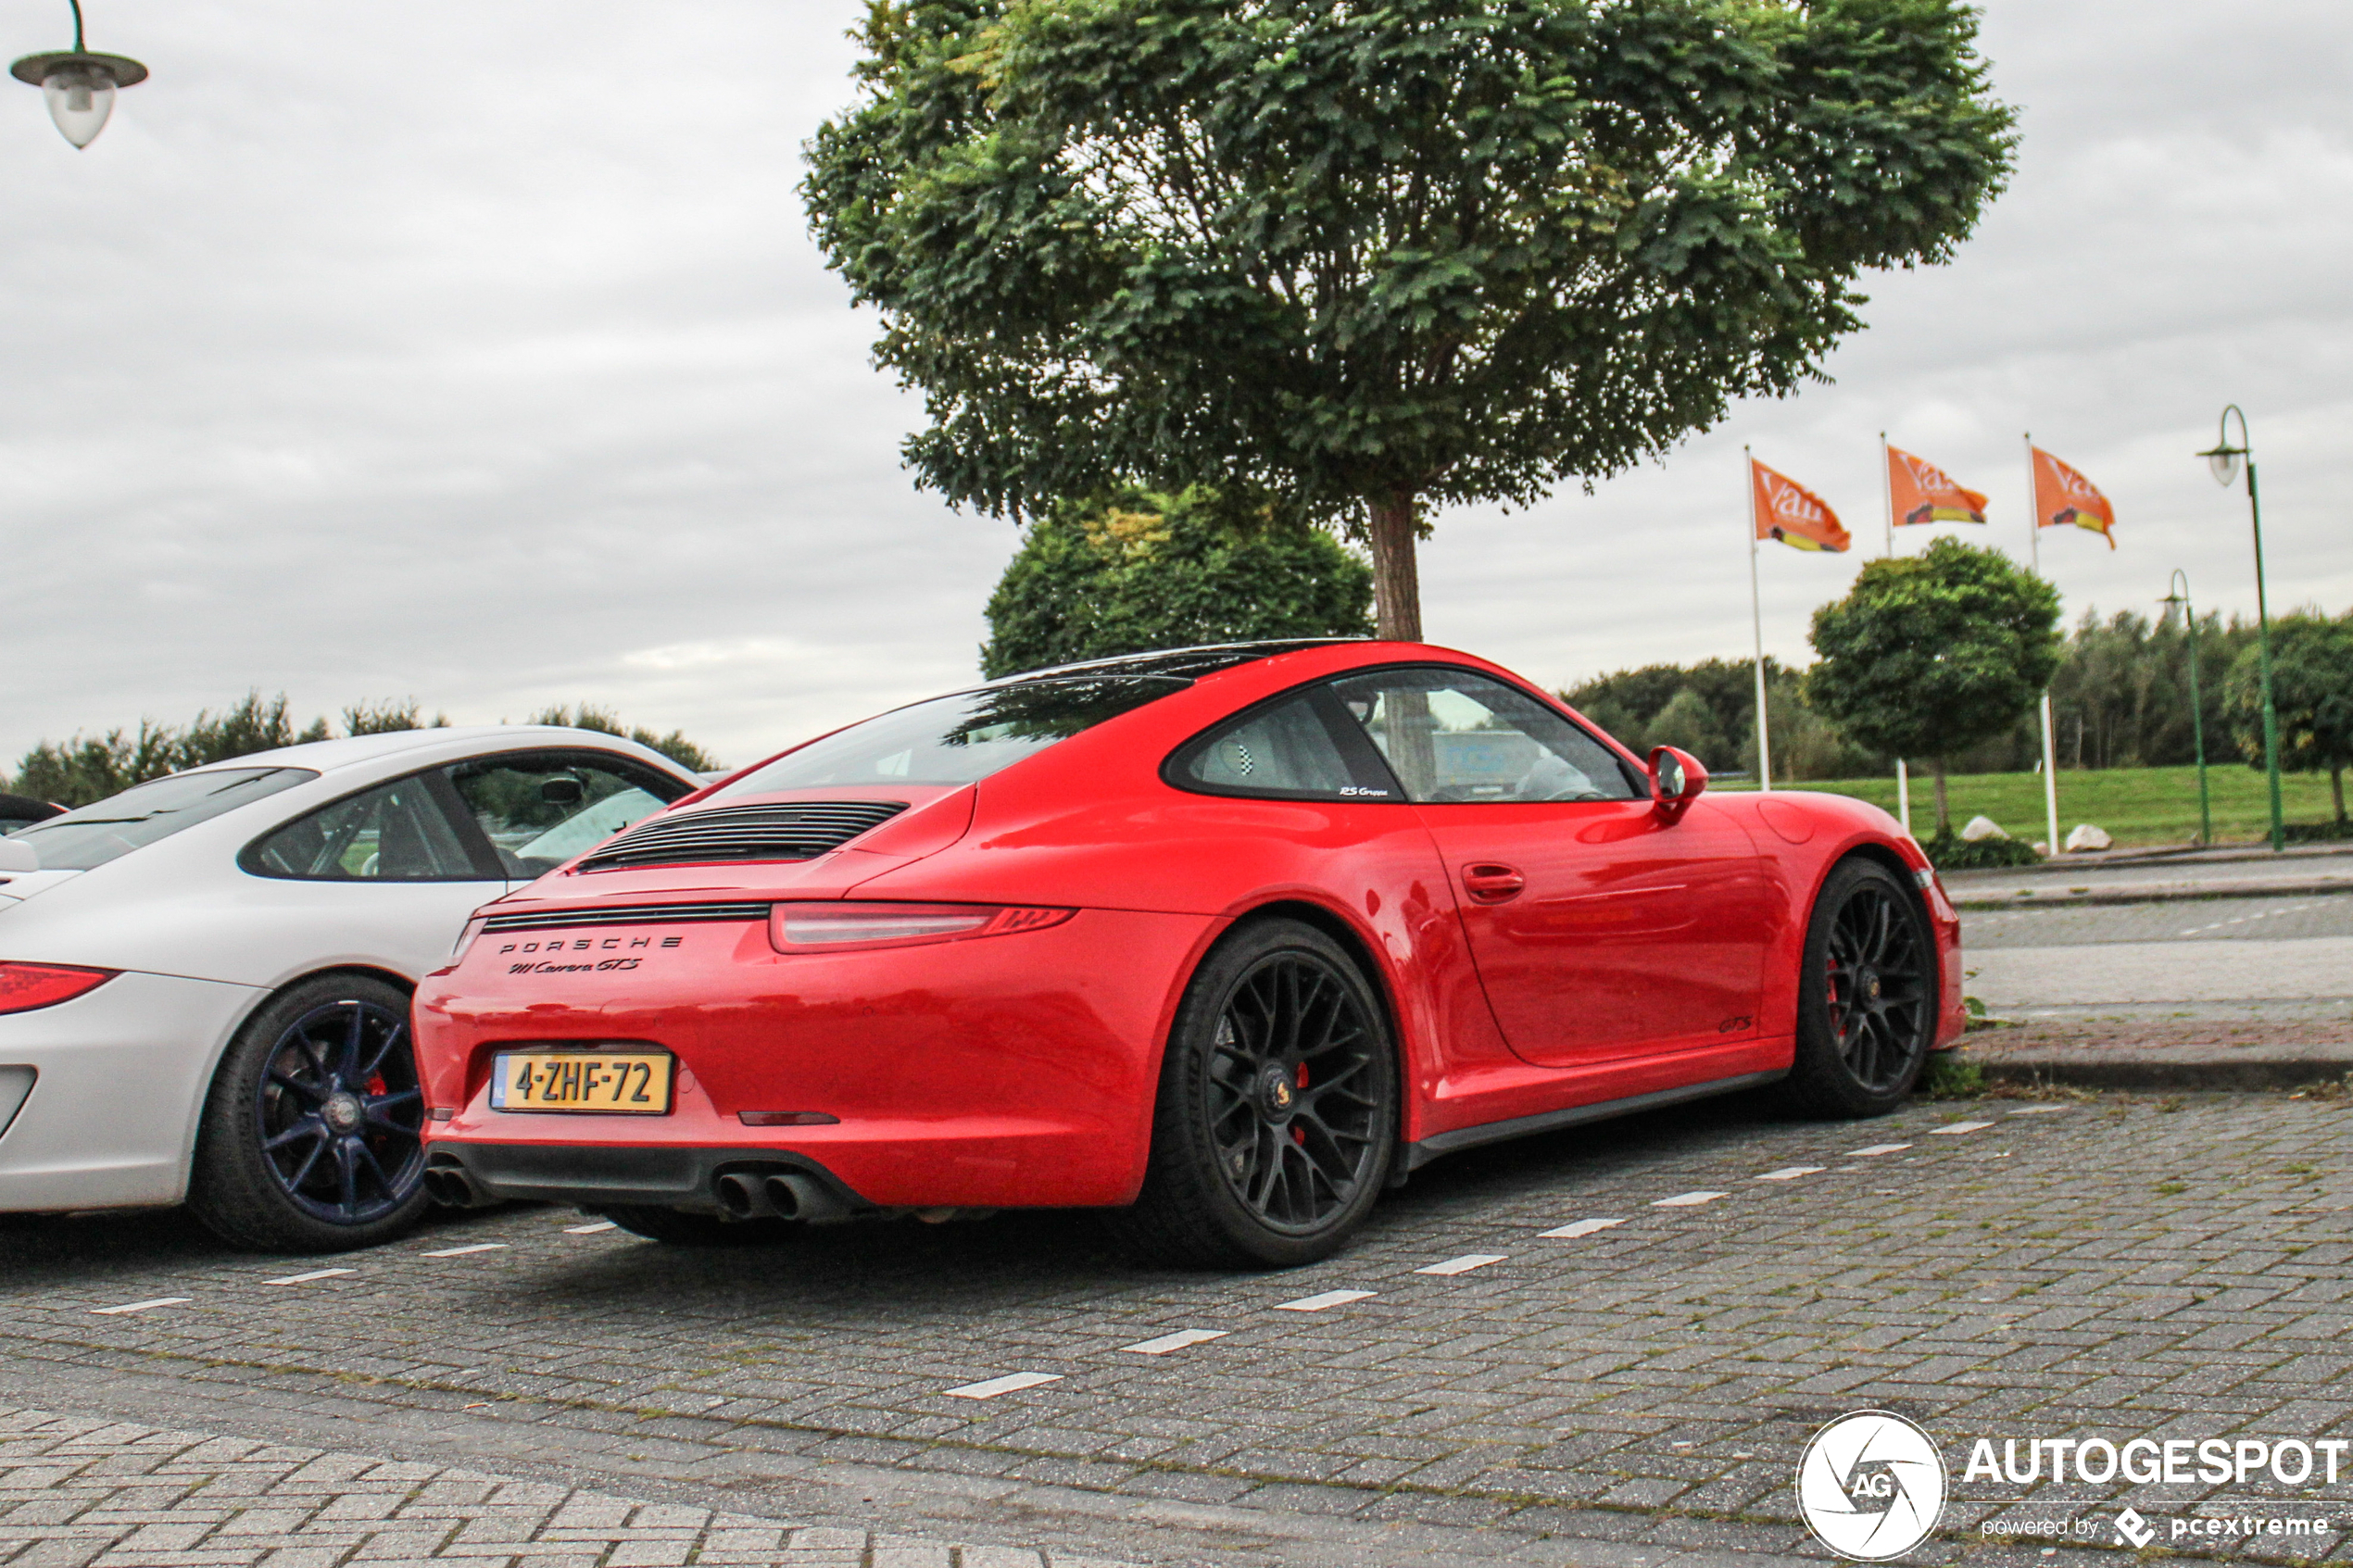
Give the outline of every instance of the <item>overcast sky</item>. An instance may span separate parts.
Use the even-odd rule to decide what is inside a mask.
[[[0,82],[7,243],[0,248],[1,768],[34,743],[285,690],[302,715],[408,695],[469,722],[584,697],[745,762],[825,726],[972,679],[984,600],[1016,540],[1011,524],[951,512],[909,484],[896,449],[919,410],[867,363],[871,332],[809,243],[796,191],[803,140],[848,100],[853,0],[418,0],[366,7],[279,0],[90,0],[90,42],[151,66],[94,145],[77,154],[53,131],[35,90]],[[2021,431],[2081,468],[2117,502],[2119,550],[2076,530],[2046,533],[2043,558],[2070,608],[2148,607],[2181,565],[2202,605],[2253,610],[2246,508],[2195,461],[2226,400],[2247,408],[2263,470],[2273,608],[2353,606],[2353,6],[2327,0],[1994,0],[1983,36],[1998,91],[2024,112],[2020,174],[1952,267],[1870,279],[1869,327],[1830,363],[1835,383],[1747,406],[1659,464],[1509,517],[1471,508],[1440,516],[1422,570],[1428,632],[1556,686],[1624,665],[1748,652],[1741,445],[1821,492],[1858,537],[1845,558],[1763,547],[1766,646],[1802,663],[1807,614],[1881,547],[1878,432],[1992,495],[1992,526],[1960,531],[2025,554]],[[0,35],[9,57],[69,43],[65,0],[5,0]]]

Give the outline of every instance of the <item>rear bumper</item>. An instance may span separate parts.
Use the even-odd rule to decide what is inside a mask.
[[[722,1208],[715,1192],[719,1177],[734,1172],[757,1176],[790,1173],[812,1178],[838,1201],[845,1214],[878,1211],[880,1206],[864,1199],[814,1159],[774,1148],[673,1146],[635,1148],[594,1144],[471,1143],[437,1144],[429,1159],[428,1171],[460,1171],[481,1199],[548,1201],[596,1210],[618,1206],[650,1206],[716,1212]]]
[[[423,980],[413,1009],[421,1068],[439,1120],[427,1123],[428,1153],[472,1163],[477,1149],[544,1150],[544,1165],[501,1152],[479,1174],[492,1192],[579,1203],[704,1204],[714,1156],[824,1173],[863,1205],[891,1208],[1108,1207],[1131,1202],[1143,1177],[1164,1039],[1182,981],[1220,922],[1204,916],[1086,910],[1061,925],[1027,933],[894,949],[786,955],[771,947],[764,922],[658,928],[642,949],[649,927],[575,928],[476,940],[458,963]],[[644,1117],[511,1110],[489,1105],[491,1060],[503,1048],[614,1043],[669,1052],[677,1063],[671,1110]],[[770,1125],[756,1118],[777,1113],[827,1120]],[[562,966],[540,961],[549,945],[562,943]]]
[[[12,1098],[19,1100],[0,1134],[0,1211],[64,1210],[174,1203],[184,1197],[190,1156],[204,1097],[223,1045],[264,993],[250,986],[132,972],[121,973],[81,997],[52,1007],[0,1016],[0,1110]]]

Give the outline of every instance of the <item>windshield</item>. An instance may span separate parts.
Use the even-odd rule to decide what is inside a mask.
[[[1035,681],[967,692],[916,704],[878,716],[804,746],[714,793],[711,799],[791,789],[856,785],[954,785],[974,782],[1082,731],[1190,685],[1189,681],[1166,677],[1099,677]]]
[[[135,786],[107,799],[27,827],[10,836],[35,847],[43,870],[90,870],[177,832],[319,776],[314,770],[293,768],[220,768],[174,774]]]

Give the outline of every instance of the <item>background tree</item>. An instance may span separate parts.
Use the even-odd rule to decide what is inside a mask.
[[[1436,505],[1484,501],[1529,505],[1563,480],[1608,474],[1708,426],[1737,395],[1788,393],[1858,320],[1862,270],[1944,260],[2007,176],[2013,116],[1988,95],[1971,8],[1958,0],[1658,0],[1609,6],[1554,0],[869,0],[861,103],[815,136],[804,195],[827,259],[885,319],[876,358],[926,395],[930,424],[904,447],[919,483],[961,504],[1026,516],[1130,482],[1165,489],[1200,480],[1271,494],[1296,518],[1361,529],[1371,544],[1382,635],[1420,636],[1416,546]]]
[[[1210,492],[1194,487],[1172,495],[1130,489],[1095,504],[1061,506],[1031,524],[987,607],[990,636],[980,651],[982,670],[990,676],[1154,648],[1262,638],[1370,635],[1371,573],[1361,559],[1322,531],[1221,505]]]
[[[66,743],[41,742],[20,759],[10,790],[34,798],[69,808],[91,804],[157,776],[283,746],[330,738],[330,724],[321,717],[297,729],[283,694],[266,699],[255,692],[217,716],[205,709],[184,727],[143,721],[134,734],[118,728],[91,738],[78,733]],[[644,729],[624,730],[610,714],[583,704],[571,713],[559,706],[534,717],[533,722],[567,723],[636,739],[696,771],[711,771],[717,763],[676,731],[664,737]],[[436,715],[429,726],[421,720],[422,706],[412,699],[351,705],[343,709],[344,734],[356,735],[448,725],[447,715]]]
[[[1894,757],[1925,759],[1932,767],[1938,837],[1950,836],[1946,778],[1950,757],[2016,724],[2049,682],[2060,657],[2057,590],[1996,550],[1971,546],[1945,535],[1919,557],[1882,558],[1865,565],[1847,596],[1817,610],[1809,635],[1820,659],[1806,675],[1806,701],[1856,741]]]
[[[2279,761],[2284,771],[2326,771],[2330,773],[2335,823],[2347,823],[2343,771],[2353,763],[2353,615],[2337,620],[2309,612],[2281,618],[2271,625],[2273,681],[2280,742]],[[2238,746],[2251,767],[2263,768],[2259,651],[2249,646],[2229,668],[2225,701]]]
[[[577,728],[623,737],[664,755],[691,772],[713,772],[721,771],[722,765],[715,758],[674,729],[665,735],[640,726],[624,726],[613,712],[582,702],[569,709],[559,703],[533,714],[527,722]]]

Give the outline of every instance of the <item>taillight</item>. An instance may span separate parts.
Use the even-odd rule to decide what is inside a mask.
[[[1067,922],[1076,911],[1068,909],[863,901],[794,901],[773,905],[769,925],[772,946],[782,953],[925,944],[1038,930]]]
[[[0,962],[0,1014],[26,1011],[60,1004],[95,988],[120,972],[108,970],[21,962]]]

